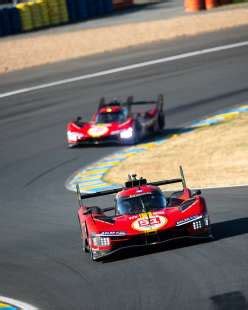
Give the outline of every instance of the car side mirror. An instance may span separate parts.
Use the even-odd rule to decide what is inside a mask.
[[[202,195],[200,194],[202,193],[201,190],[197,189],[199,190],[195,190],[192,194],[192,196]]]
[[[81,116],[77,116],[76,121],[81,121],[82,119],[82,117]]]

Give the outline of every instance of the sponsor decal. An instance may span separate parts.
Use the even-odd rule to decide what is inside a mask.
[[[108,127],[105,125],[97,125],[92,127],[88,130],[88,134],[92,137],[98,137],[102,136],[108,132]]]
[[[116,236],[124,236],[127,234],[123,231],[111,231],[107,232],[102,232],[98,235],[101,236],[109,236],[107,237]]]
[[[198,216],[192,216],[177,222],[176,225],[176,226],[180,226],[191,222],[199,219],[202,218],[202,215]]]
[[[166,217],[159,215],[154,215],[149,212],[150,213],[146,213],[140,214],[140,218],[136,219],[132,224],[132,228],[136,230],[144,232],[148,232],[155,231],[166,225],[168,221]]]

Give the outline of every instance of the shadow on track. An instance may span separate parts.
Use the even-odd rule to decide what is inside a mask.
[[[102,260],[102,263],[107,263],[122,260],[133,258],[156,253],[173,250],[177,249],[196,245],[201,243],[205,243],[209,241],[199,241],[193,240],[187,239],[189,240],[182,240],[170,241],[163,245],[154,245],[147,248],[135,248],[127,250],[123,249],[113,255],[107,259]],[[214,238],[211,242],[215,242],[224,239],[234,237],[239,235],[248,234],[248,218],[239,218],[237,219],[231,220],[212,224],[212,230]]]
[[[247,88],[242,88],[227,92],[213,96],[205,98],[204,99],[191,102],[187,102],[182,106],[173,107],[166,110],[166,115],[168,115],[178,113],[182,111],[192,110],[193,112],[196,107],[198,107],[208,105],[211,103],[220,101],[224,99],[229,99],[232,97],[234,97],[243,94],[247,94],[248,92],[248,88],[246,87]]]
[[[212,224],[212,230],[216,241],[221,240],[227,238],[234,237],[239,235],[246,234],[248,233],[248,218],[239,218],[237,219],[231,220],[218,223]]]

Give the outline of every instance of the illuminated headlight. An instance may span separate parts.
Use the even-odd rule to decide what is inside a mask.
[[[92,241],[95,247],[96,246],[109,246],[110,244],[110,238],[108,237],[94,236],[93,238],[92,236]]]
[[[205,216],[204,219],[205,226],[209,226],[209,217],[207,216]]]
[[[120,134],[120,138],[123,139],[127,139],[132,137],[133,135],[133,129],[132,127],[128,127],[130,128],[121,131]]]
[[[68,131],[67,132],[67,137],[69,141],[77,141],[84,137],[85,136],[81,133],[74,132]]]
[[[202,226],[202,222],[200,219],[199,221],[195,221],[193,222],[193,226],[194,230],[200,229],[204,226]]]

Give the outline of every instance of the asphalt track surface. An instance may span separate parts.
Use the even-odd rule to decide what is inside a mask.
[[[83,114],[86,120],[96,108],[100,96],[124,98],[132,93],[138,99],[154,98],[159,93],[165,93],[167,113],[167,128],[187,126],[192,120],[207,116],[220,110],[247,102],[248,94],[248,47],[230,50],[148,67],[24,94],[0,99],[0,172],[0,295],[24,301],[42,309],[102,309],[145,309],[215,309],[219,310],[230,309],[241,310],[248,308],[248,246],[247,187],[228,189],[203,190],[207,200],[216,240],[208,243],[194,244],[182,243],[154,249],[147,252],[133,251],[106,263],[94,263],[81,253],[79,229],[76,216],[77,206],[75,196],[64,188],[65,179],[77,169],[121,148],[112,146],[83,148],[68,150],[65,143],[65,123],[78,114]],[[100,57],[89,58],[0,76],[0,93],[77,75],[89,73],[142,61],[164,57],[203,48],[248,40],[248,29],[244,27],[236,30],[214,34],[188,40],[184,39],[154,46],[145,46],[141,49],[133,49]],[[103,205],[112,205],[111,199],[102,199]]]

